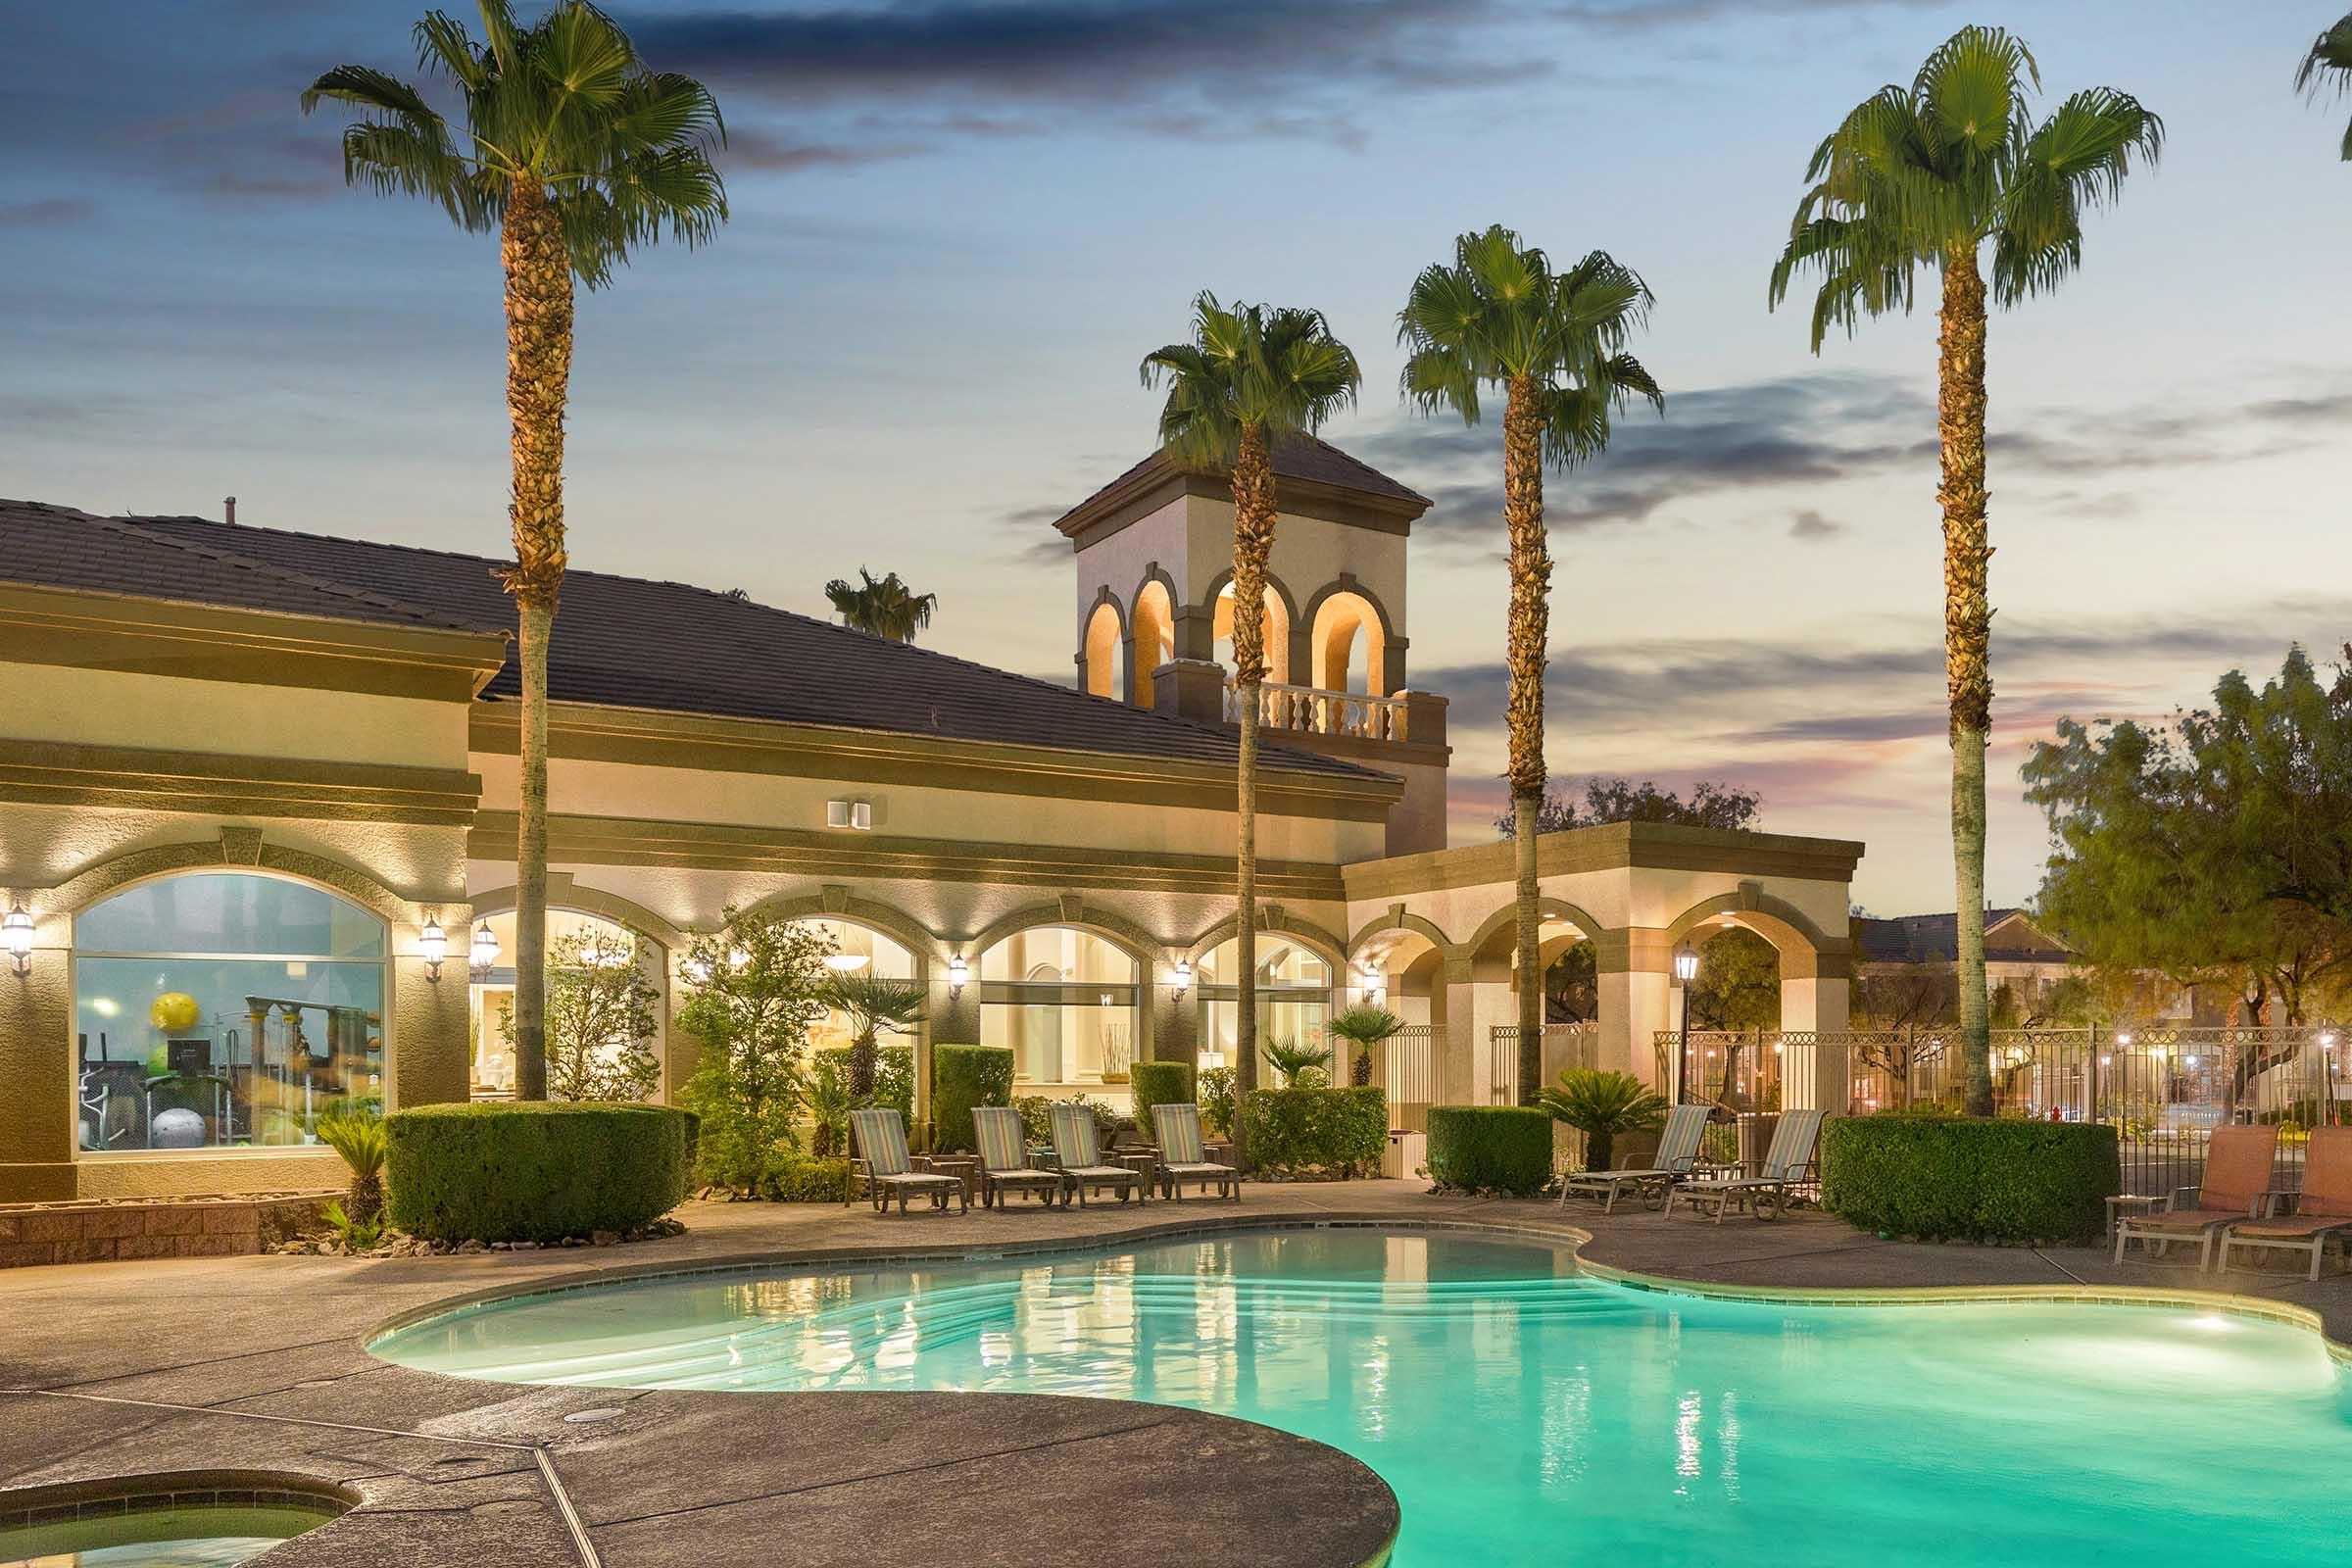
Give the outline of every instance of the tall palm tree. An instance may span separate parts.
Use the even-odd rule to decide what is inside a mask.
[[[938,603],[936,593],[914,595],[894,570],[878,580],[863,566],[858,567],[861,583],[854,585],[846,579],[833,579],[824,586],[826,595],[849,628],[904,643],[913,643],[917,632],[929,626]]]
[[[1266,672],[1263,611],[1266,573],[1278,514],[1272,452],[1276,443],[1315,432],[1331,416],[1354,403],[1361,375],[1352,352],[1333,336],[1321,312],[1238,303],[1229,309],[1205,290],[1195,299],[1191,342],[1169,344],[1145,357],[1140,373],[1146,388],[1168,387],[1158,425],[1159,439],[1174,462],[1204,468],[1229,467],[1235,514],[1232,635],[1238,722],[1237,1092],[1246,1099],[1257,1082],[1255,918],[1255,812],[1259,688]],[[1236,1160],[1246,1155],[1243,1116],[1234,1122]]]
[[[1565,270],[1555,271],[1544,251],[1522,246],[1518,234],[1497,225],[1457,237],[1453,265],[1432,264],[1415,281],[1399,318],[1398,341],[1411,351],[1402,375],[1402,394],[1425,415],[1449,408],[1474,426],[1482,416],[1482,387],[1502,388],[1504,510],[1510,573],[1506,718],[1516,877],[1518,1084],[1522,1103],[1532,1103],[1542,1085],[1543,1002],[1538,846],[1545,782],[1543,681],[1546,656],[1550,564],[1544,515],[1543,464],[1573,469],[1607,447],[1614,415],[1636,396],[1664,411],[1664,396],[1648,370],[1623,345],[1645,320],[1653,297],[1638,274],[1603,252],[1593,251]]]
[[[2077,92],[2036,124],[2024,100],[2041,84],[2027,45],[1997,28],[1971,25],[1929,55],[1910,88],[1889,84],[1852,110],[1813,155],[1788,245],[1772,271],[1769,299],[1777,309],[1799,269],[1819,275],[1810,335],[1817,355],[1830,328],[1912,306],[1915,272],[1925,266],[1940,273],[1939,414],[1941,506],[1960,1017],[1970,1114],[1992,1113],[1984,937],[1984,776],[1990,703],[1985,439],[1986,287],[1979,256],[1990,244],[1992,295],[2003,307],[2053,288],[2081,265],[2082,210],[2116,200],[2135,153],[2152,164],[2161,150],[2163,123],[2133,97],[2107,87]]]
[[[2352,14],[2348,14],[2318,35],[2298,69],[2295,80],[2297,90],[2317,100],[2329,94],[2352,91]],[[2344,161],[2352,161],[2352,122],[2347,123],[2339,154]]]
[[[344,64],[318,76],[300,98],[305,114],[330,99],[364,111],[342,137],[347,182],[430,200],[466,231],[499,233],[505,281],[512,482],[510,513],[515,563],[501,574],[518,609],[521,718],[515,957],[516,1095],[545,1098],[545,902],[547,816],[547,651],[565,564],[562,481],[564,414],[573,342],[573,282],[601,288],[635,248],[666,236],[692,246],[710,238],[727,214],[723,185],[709,157],[724,131],[713,96],[690,76],[650,71],[610,17],[580,0],[562,0],[528,29],[518,25],[508,0],[480,0],[481,42],[443,11],[428,12],[413,30],[420,67],[455,90],[462,117],[453,126],[416,88],[374,69]]]

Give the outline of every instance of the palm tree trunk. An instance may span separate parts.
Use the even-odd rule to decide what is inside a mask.
[[[1519,1103],[1532,1103],[1542,1084],[1543,1002],[1541,965],[1538,826],[1544,784],[1543,684],[1547,643],[1547,599],[1550,565],[1545,539],[1541,463],[1542,421],[1533,378],[1519,377],[1510,382],[1504,424],[1504,518],[1508,540],[1510,590],[1507,629],[1507,690],[1508,776],[1514,810],[1515,900]]]
[[[508,396],[512,429],[511,519],[516,564],[505,573],[506,586],[518,602],[522,692],[516,889],[515,1094],[520,1101],[546,1098],[545,1018],[545,949],[547,822],[547,653],[565,563],[562,488],[564,426],[573,327],[573,277],[557,215],[536,181],[514,186],[501,231],[509,348]]]
[[[1989,1061],[1989,1006],[1984,956],[1985,770],[1991,698],[1985,466],[1985,292],[1973,250],[1950,259],[1944,270],[1939,337],[1940,502],[1944,541],[1945,646],[1952,758],[1951,820],[1955,861],[1956,973],[1967,1113],[1989,1117],[1994,1112]]]
[[[1237,1110],[1234,1135],[1235,1164],[1246,1165],[1246,1118],[1241,1112],[1258,1082],[1255,965],[1255,820],[1259,688],[1266,669],[1263,638],[1265,574],[1275,529],[1274,483],[1263,427],[1252,423],[1243,425],[1232,479],[1235,513],[1234,592],[1232,629],[1239,718],[1237,900]]]

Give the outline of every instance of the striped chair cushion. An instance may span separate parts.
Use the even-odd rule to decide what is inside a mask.
[[[1057,1103],[1051,1106],[1051,1121],[1056,1158],[1061,1165],[1071,1168],[1096,1167],[1102,1164],[1094,1114],[1084,1106]]]
[[[1152,1111],[1163,1162],[1170,1164],[1197,1164],[1204,1162],[1204,1149],[1198,1105],[1179,1102],[1159,1102],[1152,1105]]]
[[[972,1112],[978,1150],[983,1167],[992,1172],[1023,1169],[1026,1165],[1025,1140],[1019,1111],[1004,1106],[975,1106]]]
[[[851,1116],[859,1153],[867,1161],[870,1172],[876,1176],[906,1175],[910,1169],[910,1159],[905,1128],[897,1109],[890,1107],[853,1109]]]
[[[1794,1180],[1812,1160],[1814,1149],[1825,1113],[1817,1108],[1787,1111],[1781,1118],[1763,1167],[1763,1177],[1767,1180]]]

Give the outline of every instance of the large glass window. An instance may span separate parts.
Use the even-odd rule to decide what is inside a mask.
[[[334,1109],[382,1103],[385,928],[372,912],[322,888],[254,872],[202,872],[132,886],[83,912],[74,923],[79,1147],[92,1152],[284,1147],[313,1143],[318,1116]]]
[[[560,1007],[553,992],[563,982],[557,972],[567,961],[578,966],[633,966],[643,986],[659,995],[665,983],[661,947],[618,923],[580,911],[550,907],[547,913],[545,939],[551,976],[550,1028],[558,1026],[558,1015],[615,1023],[636,1008],[616,999],[626,994],[607,988],[605,1004]],[[497,958],[491,967],[474,972],[470,989],[470,1094],[476,1100],[512,1099],[514,1087],[514,1044],[512,1025],[514,986],[515,914],[510,910],[485,917],[497,942]],[[609,1065],[625,1054],[649,1054],[657,1063],[664,1059],[663,1010],[657,998],[644,1002],[654,1033],[642,1042],[619,1038],[587,1046]],[[460,949],[453,938],[453,963]]]
[[[1066,927],[1040,927],[1017,933],[985,952],[980,962],[982,1044],[1013,1049],[1016,1079],[1041,1085],[1124,1081],[1134,1057],[1138,1034],[1139,967],[1136,958],[1098,935]]]
[[[1332,984],[1331,965],[1306,948],[1277,936],[1260,934],[1255,944],[1257,1031],[1261,1045],[1277,1040],[1317,1047],[1328,1046],[1327,1031]],[[1200,1066],[1211,1067],[1235,1065],[1239,1021],[1238,942],[1230,939],[1213,950],[1199,966],[1196,975],[1200,1011]]]

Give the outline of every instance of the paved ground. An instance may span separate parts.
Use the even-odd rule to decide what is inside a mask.
[[[1476,1224],[1545,1234],[1608,1268],[1745,1288],[2069,1287],[2215,1289],[2273,1298],[2320,1312],[2333,1339],[2352,1343],[2352,1277],[2211,1276],[2137,1261],[2117,1270],[2095,1250],[1989,1250],[1885,1243],[1819,1216],[1712,1224],[1626,1209],[1431,1198],[1414,1182],[1361,1182],[1341,1186],[1252,1187],[1247,1201],[878,1219],[864,1209],[701,1203],[682,1211],[689,1235],[626,1248],[379,1261],[277,1256],[60,1266],[0,1271],[0,1389],[46,1391],[0,1396],[0,1486],[22,1488],[162,1470],[279,1470],[351,1487],[366,1506],[271,1553],[271,1568],[454,1561],[558,1566],[597,1558],[613,1568],[735,1562],[1093,1565],[1108,1560],[1215,1561],[1222,1568],[1353,1568],[1380,1558],[1396,1518],[1388,1489],[1354,1460],[1292,1436],[1198,1413],[1108,1401],[996,1396],[645,1394],[519,1389],[441,1377],[376,1362],[361,1345],[385,1320],[440,1300],[571,1278],[788,1259],[805,1262],[1127,1239],[1208,1225],[1288,1220]],[[1267,1510],[1258,1477],[1281,1474],[1286,1506]]]

